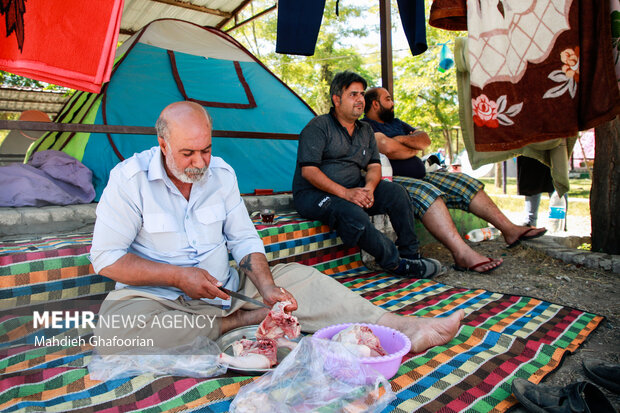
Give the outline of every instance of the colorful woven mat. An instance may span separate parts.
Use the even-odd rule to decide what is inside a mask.
[[[428,280],[407,280],[368,270],[363,264],[357,248],[348,249],[324,224],[292,218],[259,228],[271,264],[293,260],[313,266],[379,306],[399,314],[421,316],[445,316],[462,307],[466,313],[464,324],[455,338],[445,345],[432,348],[405,361],[391,382],[397,397],[385,411],[394,412],[459,412],[504,412],[517,402],[510,396],[510,385],[515,376],[537,382],[558,367],[563,357],[577,348],[604,318],[599,316],[534,298],[502,294],[476,289],[456,288]],[[141,409],[155,412],[176,410],[215,412],[226,412],[239,387],[253,381],[250,377],[202,379],[146,375],[104,382],[91,380],[86,367],[93,351],[87,340],[93,334],[88,328],[57,332],[55,338],[80,337],[84,342],[71,346],[36,346],[31,343],[42,332],[33,328],[33,317],[3,310],[0,314],[0,410],[9,412],[28,411],[98,411],[117,412]],[[114,288],[112,283],[89,272],[63,273],[64,269],[86,265],[87,254],[82,245],[71,246],[60,242],[60,248],[28,253],[28,249],[0,254],[0,303],[22,305],[39,301],[30,298],[38,294],[45,301],[59,300],[64,305],[83,296],[100,297],[99,291]]]
[[[278,227],[289,224],[299,222],[310,222],[305,219],[300,217],[296,212],[289,212],[287,213],[282,213],[274,214],[273,222],[267,223],[263,222],[260,216],[252,217],[252,221],[257,229],[262,229],[269,228]]]
[[[0,242],[0,257],[19,252],[24,252],[41,251],[57,249],[64,247],[82,245],[90,246],[92,239],[92,235],[78,234],[73,235],[63,235],[62,237],[54,236],[42,237],[36,240],[27,240],[8,242]]]

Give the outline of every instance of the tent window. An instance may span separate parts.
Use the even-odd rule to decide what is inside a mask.
[[[233,61],[202,57],[168,50],[173,74],[178,88],[185,100],[192,101],[207,107],[233,108],[240,109],[251,109],[257,106],[254,97],[246,80],[239,62]]]

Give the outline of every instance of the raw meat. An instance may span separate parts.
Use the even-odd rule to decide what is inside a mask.
[[[265,339],[257,341],[243,339],[235,342],[232,347],[235,356],[244,356],[248,354],[261,354],[268,358],[272,365],[277,363],[277,344],[275,340]]]
[[[277,363],[277,344],[275,340],[269,339],[264,339],[256,341],[244,339],[233,342],[232,348],[234,353],[234,358],[224,353],[220,353],[220,360],[235,367],[244,368],[269,368]]]
[[[284,308],[291,302],[286,301],[276,303],[267,316],[259,326],[256,333],[256,341],[244,339],[236,341],[232,344],[234,357],[224,353],[220,354],[220,362],[239,368],[270,368],[277,363],[277,347],[284,347],[292,349],[298,344],[289,340],[284,336],[293,339],[299,336],[301,328],[297,318],[284,312]]]
[[[352,325],[333,336],[331,340],[343,343],[348,349],[356,354],[360,357],[374,357],[387,355],[387,353],[382,347],[380,341],[368,326]]]
[[[267,316],[259,326],[256,335],[257,340],[265,338],[274,339],[282,338],[286,335],[289,339],[293,339],[299,336],[301,328],[299,323],[296,317],[284,312],[284,308],[291,303],[287,301],[275,303]]]

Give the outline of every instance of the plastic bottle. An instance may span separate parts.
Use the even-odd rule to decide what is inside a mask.
[[[497,238],[501,233],[497,228],[493,227],[485,227],[487,228],[475,229],[470,231],[465,235],[465,239],[472,242],[478,242],[486,240],[491,240]]]
[[[564,197],[559,197],[556,191],[554,191],[550,199],[549,204],[549,212],[548,223],[547,227],[551,233],[556,233],[562,231],[564,227],[566,212],[566,201]]]
[[[382,180],[393,181],[393,171],[389,160],[386,155],[382,154],[380,154],[381,170],[381,178]]]

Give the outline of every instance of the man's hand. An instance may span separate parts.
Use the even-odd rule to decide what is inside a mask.
[[[275,285],[270,285],[263,289],[263,301],[268,305],[272,307],[275,303],[280,302],[288,301],[292,304],[287,305],[284,310],[289,313],[296,310],[298,306],[296,299],[294,298],[292,294],[283,288]]]
[[[275,285],[265,254],[255,253],[251,253],[243,258],[239,263],[240,268],[251,280],[258,290],[259,293],[263,298],[264,303],[272,307],[277,302],[288,301],[292,303],[285,308],[288,313],[297,309],[297,302],[291,293],[284,289]]]
[[[388,137],[382,133],[378,132],[374,134],[377,142],[378,150],[392,160],[409,159],[417,155],[418,149],[410,148],[406,143],[409,138],[408,136],[401,136],[393,138]],[[403,139],[403,142],[399,141]]]
[[[392,139],[395,140],[408,147],[415,150],[425,150],[431,143],[430,137],[428,135],[424,130],[417,129],[412,131],[405,135],[394,136]]]
[[[373,192],[367,188],[363,187],[357,187],[355,188],[349,188],[345,190],[344,195],[344,199],[361,207],[362,208],[370,208],[374,203],[374,197]]]
[[[217,297],[221,298],[225,300],[231,298],[217,287],[223,285],[205,270],[197,267],[180,267],[176,279],[176,286],[193,299],[205,298],[210,299]]]

